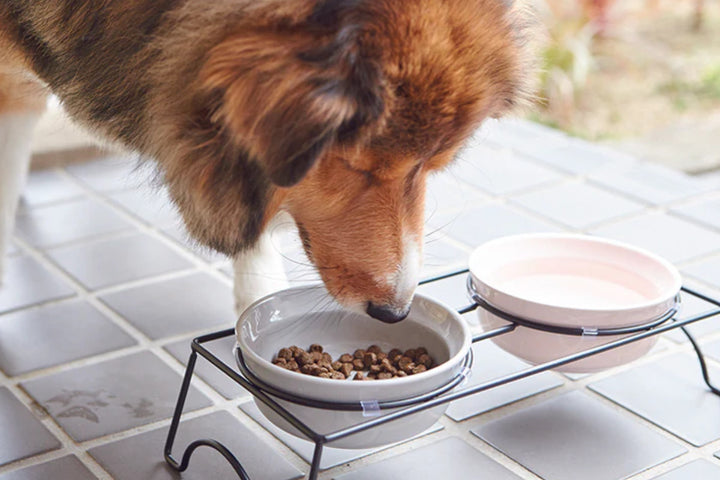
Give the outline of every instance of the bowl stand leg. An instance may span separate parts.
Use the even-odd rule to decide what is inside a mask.
[[[189,358],[172,420],[164,449],[164,458],[170,468],[178,472],[183,472],[188,468],[191,457],[195,450],[202,446],[216,450],[224,457],[236,472],[240,480],[251,480],[249,476],[238,459],[220,442],[210,439],[205,439],[194,441],[185,449],[180,463],[172,456],[172,450],[177,433],[185,403],[190,386],[197,358],[197,352],[193,350]],[[319,473],[324,444],[315,441],[315,448],[310,471],[308,475],[308,480],[316,480]]]
[[[701,369],[702,376],[705,383],[713,394],[720,396],[720,389],[713,385],[709,377],[709,374],[703,353],[693,336],[686,327],[681,327],[681,329],[688,339],[692,345],[694,349],[698,359]]]

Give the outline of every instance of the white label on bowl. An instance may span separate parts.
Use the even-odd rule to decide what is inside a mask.
[[[380,416],[381,412],[379,404],[376,400],[370,401],[360,401],[363,411],[363,417],[373,417]]]

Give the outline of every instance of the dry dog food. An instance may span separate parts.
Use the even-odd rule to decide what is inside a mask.
[[[420,347],[404,351],[394,348],[385,354],[378,345],[372,345],[365,349],[357,349],[352,354],[344,353],[335,360],[318,344],[312,344],[307,351],[296,346],[280,349],[271,363],[288,370],[308,375],[341,380],[353,378],[355,380],[379,380],[403,377],[423,372],[435,366],[435,362],[424,347]]]

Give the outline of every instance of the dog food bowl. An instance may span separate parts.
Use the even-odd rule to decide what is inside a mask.
[[[450,384],[463,372],[471,343],[471,333],[464,320],[451,308],[421,294],[415,295],[408,318],[396,324],[382,323],[363,314],[345,310],[333,300],[322,286],[302,286],[275,293],[256,302],[241,315],[236,326],[237,343],[248,371],[262,382],[289,395],[312,400],[342,404],[375,405],[379,402],[397,401],[422,395]],[[402,350],[424,346],[438,365],[425,372],[401,378],[365,381],[325,379],[289,371],[270,363],[280,348],[296,345],[306,349],[313,343],[319,344],[335,358],[344,353],[375,344],[387,351],[396,346]],[[330,443],[331,447],[354,449],[376,447],[404,440],[422,432],[433,425],[448,407],[444,404],[385,424],[379,427],[345,437]],[[321,409],[296,403],[273,396],[275,400],[313,430],[325,434],[366,421],[380,412]],[[301,438],[307,438],[261,401],[256,401],[258,408],[274,424],[285,431]]]
[[[499,311],[542,325],[579,328],[587,333],[582,335],[560,334],[519,325],[512,333],[493,338],[495,343],[508,352],[532,364],[543,363],[616,340],[628,335],[595,335],[598,330],[646,325],[673,312],[681,285],[681,278],[676,268],[665,260],[644,250],[615,241],[574,234],[530,234],[505,237],[491,241],[477,248],[470,257],[469,266],[471,278],[468,284],[471,296],[476,295]],[[647,353],[658,340],[658,336],[651,337],[559,367],[559,371],[571,373],[587,373],[596,372],[632,361]],[[480,307],[478,313],[483,329],[487,331],[506,325],[507,321]]]

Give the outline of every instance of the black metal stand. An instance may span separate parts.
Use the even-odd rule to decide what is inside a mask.
[[[238,459],[222,444],[214,440],[197,440],[187,447],[180,462],[173,458],[172,450],[197,359],[198,354],[254,396],[256,401],[261,401],[300,432],[310,441],[316,443],[308,479],[316,480],[320,470],[320,463],[324,446],[338,440],[433,407],[466,397],[589,357],[637,341],[675,329],[680,328],[688,338],[696,352],[704,381],[713,394],[720,396],[720,390],[711,383],[703,353],[694,338],[685,327],[691,324],[720,314],[720,301],[683,286],[683,294],[695,296],[713,305],[714,310],[683,320],[675,320],[676,308],[643,326],[620,329],[574,329],[562,327],[551,327],[525,319],[514,317],[496,309],[473,293],[473,304],[458,310],[461,314],[483,307],[511,323],[507,325],[478,335],[473,338],[474,343],[512,332],[519,325],[564,335],[625,336],[599,346],[525,369],[481,384],[453,391],[464,379],[463,375],[437,390],[416,397],[394,402],[380,403],[377,407],[381,411],[395,411],[331,433],[321,434],[304,424],[273,399],[278,398],[295,403],[312,407],[336,410],[363,410],[363,404],[337,404],[301,398],[264,384],[247,370],[241,352],[236,348],[236,356],[240,372],[227,365],[205,348],[203,344],[235,335],[234,329],[228,329],[195,338],[192,342],[192,352],[190,356],[164,450],[165,461],[176,471],[181,472],[187,470],[193,451],[202,446],[216,450],[229,462],[241,480],[251,480]],[[467,273],[467,269],[425,280],[423,284]],[[465,366],[469,367],[473,361],[470,353],[465,360]]]

